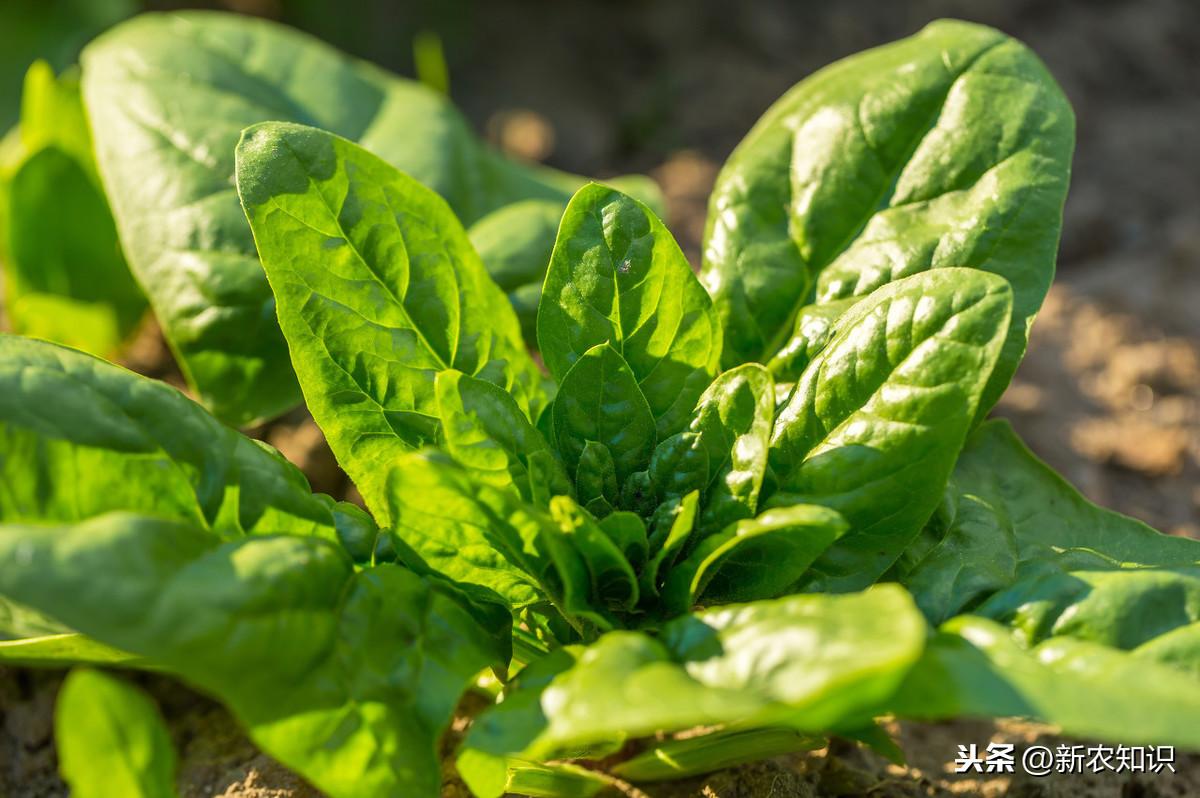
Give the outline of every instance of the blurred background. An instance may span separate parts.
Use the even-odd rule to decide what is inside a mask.
[[[917,0],[843,0],[833,3],[774,0],[734,3],[724,0],[442,0],[330,2],[326,0],[230,0],[196,3],[125,0],[0,0],[0,132],[15,120],[22,72],[36,56],[66,67],[88,38],[119,19],[145,9],[220,8],[278,19],[402,74],[448,84],[450,95],[494,145],[517,155],[583,174],[650,173],[668,196],[670,225],[695,263],[708,193],[719,165],[762,112],[793,83],[839,57],[913,33],[932,19],[948,15],[991,24],[1025,41],[1045,60],[1076,107],[1079,139],[1056,284],[1035,328],[1028,359],[996,412],[1010,417],[1035,450],[1095,500],[1146,520],[1164,531],[1200,537],[1200,145],[1200,4],[1192,0]],[[323,443],[301,422],[270,440],[313,473]]]

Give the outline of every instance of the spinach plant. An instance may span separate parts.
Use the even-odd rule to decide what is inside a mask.
[[[43,664],[90,663],[164,669],[222,700],[262,748],[331,796],[437,795],[437,746],[465,690],[494,699],[469,727],[456,755],[459,774],[480,798],[505,794],[593,796],[619,783],[677,778],[822,743],[834,734],[893,749],[874,720],[902,717],[1022,716],[1058,725],[1066,733],[1123,742],[1200,746],[1200,542],[1169,537],[1091,504],[1035,459],[1004,422],[982,420],[1012,375],[1052,272],[1073,141],[1072,112],[1055,83],[1028,49],[991,29],[957,22],[937,22],[913,38],[848,59],[799,84],[755,127],[718,178],[707,239],[703,285],[652,208],[609,185],[585,184],[571,198],[559,220],[532,325],[544,370],[532,356],[503,285],[490,276],[464,225],[489,203],[469,186],[457,206],[395,165],[430,149],[355,129],[362,144],[340,135],[322,84],[296,80],[313,66],[280,50],[257,51],[258,39],[240,40],[254,65],[287,75],[290,105],[230,90],[224,60],[195,71],[229,101],[277,110],[312,103],[314,118],[253,123],[229,154],[195,140],[127,160],[129,174],[156,174],[155,157],[230,162],[253,244],[203,250],[204,267],[186,274],[210,280],[227,255],[243,266],[257,254],[303,398],[370,512],[315,494],[279,454],[225,426],[172,389],[89,356],[44,342],[0,337],[0,660]],[[147,796],[168,795],[171,756],[139,696],[113,710],[137,754],[123,765]],[[92,118],[116,122],[131,107],[101,94],[120,84],[99,65],[116,34],[84,60]],[[138,189],[113,173],[106,180],[134,266],[163,241],[131,238]],[[180,288],[176,260],[157,260],[160,308]],[[69,718],[95,674],[74,676],[61,713]],[[476,238],[523,251],[538,235],[506,241],[502,223]],[[209,46],[212,16],[172,24]],[[73,785],[88,777],[75,753],[64,761]],[[203,183],[224,209],[230,188]],[[121,687],[98,682],[103,701]]]

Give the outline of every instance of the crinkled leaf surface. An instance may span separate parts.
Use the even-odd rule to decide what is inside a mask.
[[[1002,393],[1023,354],[1029,327],[1052,278],[1074,142],[1074,116],[1064,95],[1036,56],[1018,42],[991,28],[955,21],[937,21],[913,37],[839,61],[797,85],[764,115],[726,163],[713,191],[705,240],[705,279],[725,327],[727,364],[768,359],[785,345],[798,310],[814,299],[823,302],[866,294],[893,279],[944,266],[977,268],[1004,276],[1013,286],[1013,323],[980,405],[980,417]]]
[[[697,400],[715,375],[720,354],[721,338],[712,303],[669,231],[647,206],[617,191],[591,183],[574,195],[563,216],[544,286],[537,321],[539,348],[552,377],[562,383],[572,366],[596,346],[607,343],[625,359],[653,416],[660,440],[682,430]]]
[[[1140,522],[1094,505],[1037,458],[1022,444],[1006,420],[994,420],[981,425],[971,436],[958,459],[947,493],[953,515],[939,541],[921,560],[900,576],[930,620],[939,623],[996,591],[1044,573],[1060,574],[1078,570],[1168,568],[1200,565],[1200,542],[1161,534]]]
[[[783,595],[795,586],[816,558],[846,531],[847,523],[837,512],[824,507],[809,505],[793,505],[766,511],[758,517],[735,522],[720,532],[704,538],[684,560],[674,565],[667,575],[661,598],[669,613],[681,613],[697,604],[707,606],[772,598]]]
[[[310,36],[280,25],[240,15],[190,12],[143,15],[100,36],[83,53],[85,99],[96,135],[97,156],[130,265],[151,294],[150,301],[192,386],[223,420],[240,423],[277,414],[301,400],[275,318],[274,302],[236,195],[234,152],[243,128],[270,120],[312,125],[354,140],[441,194],[467,224],[511,201],[542,198],[564,204],[583,179],[549,170],[523,167],[483,148],[445,95],[343,55]]]
[[[1005,628],[981,618],[960,616],[944,624],[893,698],[891,709],[901,716],[930,720],[964,716],[987,717],[1021,716],[1056,725],[1067,735],[1133,744],[1172,744],[1200,750],[1200,727],[1194,722],[1200,711],[1200,681],[1172,669],[1102,645],[1065,638],[1051,638],[1031,651],[1020,648]]]
[[[375,535],[375,524],[359,508],[312,493],[302,473],[269,447],[224,426],[174,388],[84,354],[58,345],[0,334],[0,522],[73,522],[111,511],[130,511],[186,521],[229,539],[262,532],[280,532],[341,540],[357,559],[369,558]]]
[[[704,507],[699,521],[700,535],[718,531],[737,520],[754,517],[767,465],[775,411],[775,385],[770,373],[758,364],[745,364],[722,373],[706,390],[695,409],[689,429],[699,437],[699,445],[707,454],[707,483],[704,487]]]
[[[833,339],[809,365],[775,423],[769,461],[781,488],[769,501],[770,506],[803,503],[826,505],[842,513],[851,530],[814,565],[811,589],[859,589],[882,575],[923,527],[934,510],[972,424],[982,392],[1000,352],[1011,309],[1011,290],[1002,278],[975,270],[946,268],[912,276],[883,287],[839,318]]]
[[[767,366],[778,381],[795,382],[810,362],[828,342],[834,331],[834,323],[841,315],[858,301],[858,297],[850,297],[825,303],[806,305],[797,313],[791,337],[767,362]]]
[[[224,701],[262,749],[333,797],[437,796],[440,780],[436,744],[463,689],[482,668],[507,661],[507,655],[455,600],[419,577],[393,564],[357,570],[337,547],[322,539],[291,536],[259,536],[228,542],[188,524],[122,514],[110,514],[73,526],[0,525],[0,593],[48,614],[97,640],[146,657]]]
[[[781,722],[798,729],[821,730],[869,718],[894,689],[921,652],[926,634],[924,621],[904,590],[884,585],[861,594],[842,596],[807,595],[721,608],[683,617],[666,625],[658,638],[635,632],[612,632],[586,648],[563,650],[526,682],[518,677],[516,690],[480,717],[468,734],[466,745],[489,753],[541,757],[601,742],[718,724],[732,724],[741,729]]]
[[[389,524],[383,481],[388,464],[400,453],[438,438],[440,425],[435,388],[436,373],[449,368],[498,384],[513,395],[522,411],[534,417],[544,402],[539,371],[524,347],[514,312],[472,249],[461,224],[441,197],[362,148],[329,133],[293,124],[267,123],[248,130],[237,148],[238,188],[277,302],[279,319],[310,411],[381,525]]]
[[[91,670],[75,670],[65,680],[58,696],[55,717],[55,739],[60,771],[74,798],[105,798],[116,795],[129,798],[172,798],[177,795],[175,788],[175,752],[165,722],[151,699],[140,690],[114,676]]]

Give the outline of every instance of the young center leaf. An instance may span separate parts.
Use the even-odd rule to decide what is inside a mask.
[[[608,343],[626,362],[652,413],[660,440],[682,430],[698,398],[716,374],[722,339],[712,304],[671,234],[649,208],[629,196],[593,183],[575,194],[563,215],[538,310],[537,327],[539,347],[550,374],[561,383],[573,365],[595,346]]]
[[[993,404],[1008,383],[1024,351],[1029,327],[1052,278],[1073,149],[1074,119],[1068,102],[1039,59],[1020,43],[990,28],[956,21],[938,21],[911,38],[838,61],[797,85],[764,115],[726,163],[713,190],[705,239],[704,278],[725,326],[725,363],[769,359],[786,345],[799,309],[814,300],[824,302],[865,294],[894,279],[939,267],[971,267],[1003,275],[1013,286],[1013,318],[998,365],[979,404],[980,417]]]
[[[63,526],[0,525],[0,595],[33,607],[102,642],[140,655],[222,700],[263,750],[300,774],[332,798],[438,795],[440,779],[436,745],[463,690],[482,668],[507,664],[506,645],[478,624],[454,596],[399,566],[387,564],[357,570],[343,552],[325,540],[292,536],[260,536],[224,543],[210,532],[182,523],[126,514],[109,514],[80,524]]]
[[[55,714],[55,738],[60,771],[74,798],[104,798],[115,795],[131,798],[175,798],[175,751],[165,723],[152,700],[140,690],[118,678],[99,671],[81,669],[70,672],[59,693]]]
[[[533,419],[544,402],[539,371],[524,346],[514,312],[472,248],[459,221],[441,197],[362,148],[332,134],[295,124],[267,123],[247,129],[237,150],[238,189],[275,297],[279,319],[310,411],[382,526],[389,523],[383,483],[386,466],[402,451],[436,440],[441,433],[435,382],[438,373],[449,368],[495,383],[513,395],[522,412]]]
[[[1004,279],[976,270],[946,268],[902,279],[876,291],[840,318],[833,339],[810,364],[776,420],[769,457],[780,491],[768,500],[769,507],[801,503],[826,505],[844,515],[851,530],[814,564],[809,589],[853,590],[871,583],[892,565],[932,515],[969,430],[1007,331],[1013,294]]]
[[[275,318],[274,303],[236,194],[234,152],[244,128],[268,120],[316,126],[355,141],[438,192],[466,224],[517,200],[545,199],[563,206],[584,179],[551,170],[517,164],[483,146],[460,113],[441,93],[340,53],[315,38],[285,26],[247,16],[199,11],[141,15],[95,39],[82,53],[84,98],[96,137],[97,158],[130,266],[149,293],[152,306],[191,386],[222,420],[239,424],[277,415],[301,399]],[[631,186],[652,199],[656,192],[637,180]]]
[[[617,482],[623,485],[628,476],[647,464],[656,442],[655,419],[631,367],[610,343],[599,343],[583,353],[562,377],[561,385],[551,409],[555,440],[569,472],[576,472],[588,442],[594,442],[607,447],[614,465]]]

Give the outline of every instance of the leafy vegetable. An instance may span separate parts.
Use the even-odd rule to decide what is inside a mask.
[[[660,440],[682,429],[692,407],[716,373],[721,341],[710,299],[695,278],[677,243],[649,208],[612,189],[590,184],[579,191],[567,206],[546,277],[537,322],[539,348],[552,377],[565,384],[569,370],[596,347],[607,343],[627,364],[652,414]]]
[[[998,358],[1010,315],[1011,291],[1002,278],[971,270],[946,268],[906,278],[882,287],[839,319],[832,340],[808,366],[775,423],[769,459],[782,491],[767,502],[771,505],[810,503],[827,505],[845,516],[852,530],[814,566],[813,588],[841,590],[862,588],[886,572],[932,515],[977,411],[979,399]]]
[[[653,208],[619,190],[517,165],[481,148],[443,97],[265,23],[191,14],[145,17],[103,36],[85,55],[85,94],[122,240],[195,387],[229,421],[273,414],[295,400],[291,374],[370,512],[312,494],[302,475],[275,452],[231,430],[175,390],[54,344],[0,335],[0,661],[55,665],[80,662],[152,669],[186,680],[225,703],[259,746],[333,798],[438,795],[442,735],[470,684],[498,699],[476,716],[455,756],[462,779],[476,795],[591,796],[634,782],[679,778],[844,736],[901,759],[876,718],[1017,715],[1055,724],[1069,734],[1200,749],[1200,542],[1171,538],[1090,504],[1033,457],[1003,422],[980,422],[1012,374],[1051,276],[1073,136],[1070,108],[1033,54],[996,31],[952,22],[825,69],[779,101],[730,159],[714,193],[703,288]],[[119,776],[169,793],[171,755],[147,701],[111,678],[85,670],[69,680],[61,714],[111,724],[82,740],[60,729],[67,778],[84,795],[114,733],[131,740]],[[535,331],[545,369],[526,348]]]
[[[133,798],[171,798],[177,794],[174,785],[175,753],[165,725],[152,701],[139,690],[115,677],[93,670],[75,670],[66,679],[59,693],[55,722],[55,736],[62,775],[76,798],[102,798],[116,794]]]
[[[381,565],[356,572],[346,555],[327,541],[312,537],[259,536],[226,543],[211,533],[183,523],[111,513],[70,527],[0,525],[0,562],[23,562],[25,567],[0,569],[0,592],[46,612],[95,639],[147,657],[221,698],[247,727],[255,741],[332,796],[435,793],[440,776],[434,747],[463,689],[479,669],[502,660],[503,654],[451,595],[396,565]]]
[[[901,577],[929,618],[938,623],[978,602],[981,598],[1017,583],[1079,570],[1119,570],[1200,566],[1200,542],[1163,535],[1133,519],[1096,507],[1030,453],[1005,421],[991,421],[981,426],[971,437],[958,460],[947,494],[951,517],[937,543]]]
[[[0,204],[0,259],[5,267],[5,307],[15,332],[60,342],[98,354],[112,354],[129,335],[144,314],[145,302],[122,257],[116,230],[97,175],[76,76],[56,77],[47,63],[37,61],[26,75],[19,143],[3,171],[5,202]]]
[[[486,272],[454,215],[437,195],[363,149],[330,134],[297,125],[270,123],[248,129],[238,148],[238,188],[276,296],[278,312],[309,407],[337,455],[379,520],[387,524],[381,482],[385,465],[401,451],[435,440],[440,435],[435,380],[438,371],[451,368],[495,383],[512,392],[523,412],[533,417],[544,403],[538,370],[524,348],[513,311]]]
[[[840,61],[797,85],[768,111],[730,157],[714,186],[705,238],[705,279],[726,330],[725,363],[767,358],[801,345],[788,340],[805,305],[865,295],[890,281],[933,268],[970,267],[1002,275],[1013,287],[1013,318],[998,362],[978,405],[981,418],[1007,385],[1024,351],[1029,327],[1052,279],[1073,147],[1074,123],[1069,103],[1039,60],[1021,44],[988,27],[940,20],[911,38]]]
[[[963,616],[948,622],[933,641],[894,698],[894,710],[909,717],[932,719],[959,716],[1023,716],[1057,725],[1065,734],[1132,744],[1173,744],[1195,749],[1200,746],[1200,732],[1193,720],[1200,707],[1200,684],[1194,678],[1106,647],[1065,638],[1049,640],[1030,651],[1020,648],[1002,627],[981,619]]]
[[[564,203],[582,180],[569,175],[516,164],[484,148],[443,94],[346,57],[304,34],[261,20],[224,13],[146,14],[113,29],[89,45],[83,55],[85,99],[95,132],[97,157],[130,264],[143,285],[191,386],[221,419],[238,424],[278,414],[300,400],[275,320],[274,298],[257,261],[255,246],[236,197],[234,152],[243,128],[264,121],[289,121],[320,127],[354,140],[441,194],[466,224],[512,202],[534,198]]]

